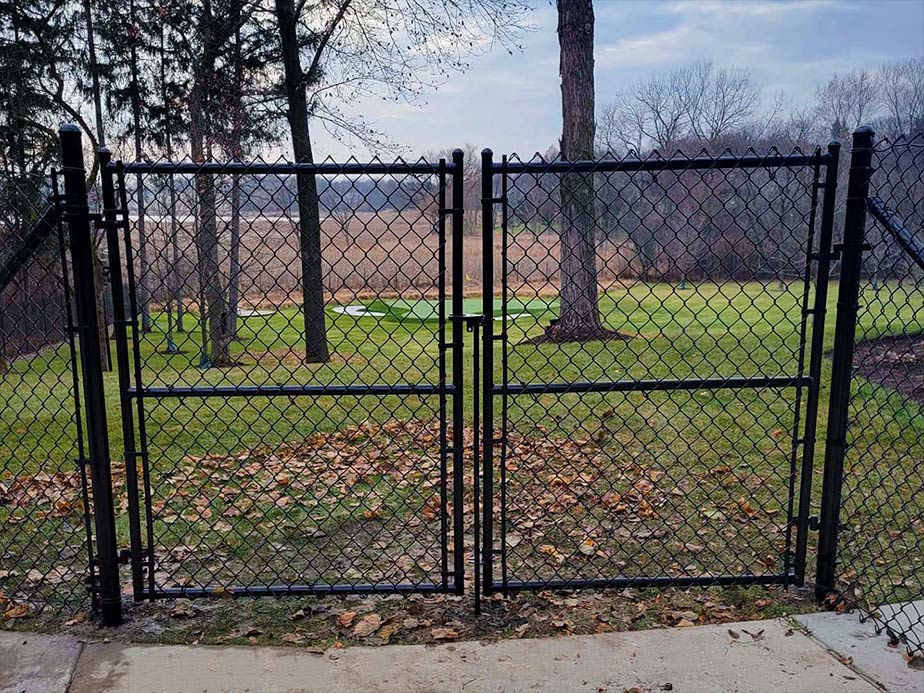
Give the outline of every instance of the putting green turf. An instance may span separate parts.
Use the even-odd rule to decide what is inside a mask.
[[[384,320],[395,322],[439,322],[439,301],[427,299],[379,299],[365,305],[365,310],[370,314],[381,313]],[[510,298],[507,304],[507,316],[512,319],[526,315],[538,317],[547,311],[558,308],[558,302],[541,298],[526,300]],[[463,299],[463,313],[481,313],[482,297]],[[493,311],[494,317],[503,317],[503,300],[495,297]],[[447,300],[444,304],[445,316],[452,316],[452,302]]]

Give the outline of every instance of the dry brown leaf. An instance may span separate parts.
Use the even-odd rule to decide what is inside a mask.
[[[28,604],[24,603],[20,603],[18,604],[13,604],[7,608],[4,614],[4,618],[7,619],[23,618],[29,615],[30,610]]]
[[[378,614],[368,614],[361,619],[354,627],[352,633],[352,637],[368,637],[377,631],[382,624],[383,620]]]
[[[459,633],[455,630],[451,628],[446,628],[439,627],[431,629],[431,636],[436,640],[454,640],[459,637]]]

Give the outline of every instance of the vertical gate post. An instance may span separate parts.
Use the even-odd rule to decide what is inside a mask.
[[[88,455],[91,471],[102,625],[116,626],[122,623],[121,594],[117,557],[114,509],[103,376],[97,314],[93,248],[81,133],[76,125],[66,124],[59,129],[66,215],[74,278],[74,294],[79,338],[88,442]]]
[[[796,547],[796,585],[804,586],[808,540],[810,525],[809,518],[816,443],[817,424],[824,353],[825,324],[828,288],[830,276],[831,255],[840,151],[840,143],[832,140],[827,149],[827,161],[823,186],[824,193],[822,205],[821,222],[818,247],[815,298],[812,310],[812,331],[810,353],[810,382],[806,406],[802,467],[800,481],[798,517],[798,531]]]
[[[454,591],[459,595],[464,593],[465,558],[464,553],[464,466],[465,462],[464,439],[464,324],[461,318],[464,312],[463,296],[464,262],[463,234],[464,212],[464,154],[460,148],[452,151],[451,218],[450,232],[452,259],[451,269],[452,313],[454,317],[452,339],[453,399],[453,555]]]
[[[494,374],[493,360],[494,338],[493,334],[494,310],[493,304],[494,266],[493,248],[494,234],[494,218],[493,153],[491,149],[483,149],[482,154],[482,227],[483,276],[483,325],[482,338],[483,352],[482,356],[483,396],[482,422],[483,430],[483,486],[482,529],[483,533],[482,552],[482,575],[484,595],[491,595],[493,586],[493,457],[494,435],[493,398]]]
[[[841,258],[841,271],[838,297],[827,434],[820,515],[820,525],[816,577],[816,598],[821,600],[834,589],[842,485],[848,423],[852,369],[864,240],[866,209],[870,178],[874,131],[867,127],[862,127],[853,133]]]
[[[140,505],[137,466],[138,456],[136,450],[133,415],[128,391],[130,387],[129,360],[125,294],[117,212],[118,207],[113,171],[109,166],[112,154],[104,147],[99,154],[103,209],[110,270],[110,283],[113,301],[113,331],[116,345],[117,368],[119,383],[121,424],[123,436],[126,472],[133,594],[135,601],[141,600],[143,590],[142,539],[140,519]]]

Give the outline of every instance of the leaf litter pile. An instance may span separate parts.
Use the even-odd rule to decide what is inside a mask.
[[[339,431],[311,434],[302,443],[183,460],[170,470],[158,470],[152,460],[152,508],[156,566],[154,578],[158,587],[210,586],[232,595],[234,585],[293,583],[440,583],[441,486],[438,421],[362,423]],[[557,438],[538,425],[527,433],[509,433],[506,463],[507,501],[505,550],[509,580],[646,575],[675,576],[778,571],[785,546],[785,515],[764,488],[768,480],[724,464],[673,472],[654,463],[647,465],[615,442],[592,436]],[[212,642],[274,642],[310,646],[357,642],[373,644],[592,632],[737,620],[775,614],[792,607],[811,608],[794,589],[713,589],[526,593],[506,600],[497,595],[486,600],[482,617],[474,617],[471,595],[271,599],[169,600],[133,605],[133,620],[124,631],[130,638]],[[81,519],[80,486],[71,479],[42,479],[55,493],[37,493],[36,479],[22,477],[0,487],[0,506],[70,515],[75,523]],[[53,565],[46,572],[16,577],[22,595],[38,582],[60,579]],[[473,534],[465,527],[466,582],[471,592]],[[473,513],[471,469],[465,470],[465,518]],[[25,602],[8,593],[5,606],[23,611]],[[125,510],[124,473],[118,476],[119,506]],[[447,521],[452,517],[451,469],[447,483]],[[65,576],[76,590],[83,576],[72,571]],[[473,432],[464,430],[464,443],[470,449]],[[499,528],[501,508],[494,504]]]

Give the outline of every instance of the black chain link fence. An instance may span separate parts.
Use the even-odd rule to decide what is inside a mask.
[[[87,588],[90,561],[85,508],[89,502],[82,463],[84,456],[82,424],[78,414],[77,371],[71,327],[71,295],[67,253],[57,207],[50,200],[54,187],[50,176],[0,174],[0,616],[13,619],[42,612],[72,612],[89,605]]]
[[[824,150],[595,160],[582,163],[483,157],[482,208],[464,211],[462,154],[450,161],[282,163],[110,163],[102,166],[102,213],[95,218],[97,313],[114,331],[102,350],[118,545],[128,565],[121,579],[137,598],[239,594],[461,591],[478,560],[485,589],[803,583],[810,543],[817,415],[836,298],[831,282],[838,150]],[[847,605],[861,607],[912,648],[921,649],[922,595],[922,469],[924,430],[924,236],[924,143],[920,135],[876,145],[860,296],[837,556],[838,585]],[[0,231],[2,354],[0,369],[0,605],[8,618],[44,610],[73,611],[88,603],[90,529],[82,414],[67,251],[50,180],[3,180]]]
[[[866,229],[867,250],[863,260],[853,373],[837,556],[839,590],[848,605],[858,607],[913,650],[924,651],[924,427],[924,133],[909,137],[879,140],[874,147]]]

